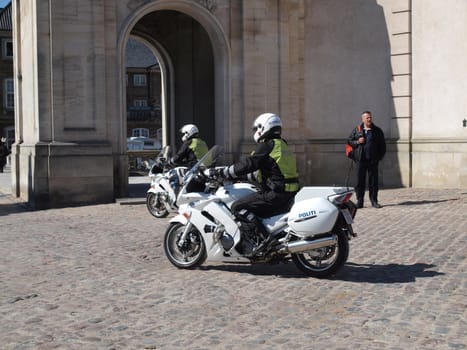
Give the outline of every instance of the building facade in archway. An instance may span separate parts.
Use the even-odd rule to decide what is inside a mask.
[[[385,132],[388,143],[388,153],[381,167],[382,186],[467,187],[467,129],[462,122],[466,117],[467,103],[463,97],[467,67],[460,63],[467,52],[465,26],[467,3],[429,0],[423,2],[378,0],[288,0],[284,1],[170,0],[64,0],[59,2],[24,0],[13,0],[15,63],[16,141],[13,147],[13,192],[38,207],[111,201],[127,193],[128,159],[126,152],[125,87],[124,59],[126,43],[130,37],[137,37],[150,45],[161,64],[164,138],[167,143],[176,144],[177,128],[187,121],[197,123],[211,144],[220,144],[226,149],[228,160],[236,159],[252,148],[251,123],[258,114],[268,111],[280,113],[284,123],[284,135],[298,155],[301,180],[304,185],[345,183],[348,165],[342,146],[363,110],[372,109],[375,121]],[[460,36],[449,35],[455,23]]]

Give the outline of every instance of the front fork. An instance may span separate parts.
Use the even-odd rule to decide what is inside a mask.
[[[157,206],[158,203],[162,203],[168,211],[171,211],[173,208],[174,203],[171,203],[171,198],[168,192],[161,192],[157,191],[159,192],[152,192],[155,194],[154,201],[154,206]]]
[[[193,226],[191,222],[188,222],[185,226],[185,228],[183,232],[180,237],[180,238],[177,243],[177,246],[180,248],[182,248],[185,243],[187,239],[187,237],[192,227]]]

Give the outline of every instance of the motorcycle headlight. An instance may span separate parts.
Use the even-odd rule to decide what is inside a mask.
[[[188,220],[190,220],[191,216],[191,211],[187,210],[181,213],[181,215],[182,215]]]

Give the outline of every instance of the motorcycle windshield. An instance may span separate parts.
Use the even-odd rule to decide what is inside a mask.
[[[149,173],[150,175],[154,175],[163,173],[168,161],[169,157],[170,157],[171,149],[169,145],[165,145],[167,146],[164,146],[156,157],[153,164],[152,165]]]
[[[215,167],[217,162],[218,162],[223,154],[223,150],[221,146],[215,145],[189,170],[185,176],[185,180],[189,178],[193,175],[208,168]]]
[[[167,145],[163,147],[159,153],[156,159],[156,161],[160,161],[164,162],[167,161],[171,154],[171,149],[170,145]]]

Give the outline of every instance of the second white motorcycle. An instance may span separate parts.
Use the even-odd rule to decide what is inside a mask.
[[[178,192],[182,186],[184,177],[188,168],[183,166],[171,167],[168,165],[168,161],[170,154],[170,146],[165,146],[156,158],[154,162],[150,167],[149,176],[151,180],[151,184],[146,195],[146,205],[149,212],[156,218],[165,218],[170,212],[178,210],[177,199]]]

